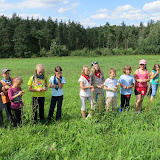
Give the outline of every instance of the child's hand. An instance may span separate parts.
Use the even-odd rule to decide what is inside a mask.
[[[131,87],[127,86],[126,89],[129,89]]]
[[[112,89],[113,92],[117,92],[116,91],[115,87],[114,89]]]
[[[91,88],[91,92],[94,92],[94,88],[95,87]]]
[[[126,89],[127,89],[127,86],[124,85],[123,88]]]
[[[97,88],[102,88],[102,86],[101,85],[97,85]]]
[[[0,92],[0,95],[3,96],[4,96],[4,93],[2,92]]]
[[[46,91],[48,89],[45,87],[44,86],[43,91]]]
[[[5,85],[4,88],[6,90],[8,90],[10,87],[7,85]]]
[[[40,88],[36,89],[37,92],[39,92],[43,90],[43,88]]]
[[[22,96],[25,92],[23,91],[19,91],[18,96]]]
[[[57,88],[57,85],[52,85],[52,88]]]

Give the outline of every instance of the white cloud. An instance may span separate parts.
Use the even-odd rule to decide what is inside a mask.
[[[109,11],[106,9],[99,9],[98,12],[107,13]]]
[[[130,20],[139,20],[143,19],[147,17],[147,15],[142,13],[142,11],[133,7],[130,5],[123,5],[125,6],[120,6],[116,8],[113,12],[110,17],[110,19],[115,19]]]
[[[76,12],[75,8],[80,4],[78,3],[74,3],[69,6],[59,8],[58,11],[60,13],[62,13],[72,10],[75,14]]]
[[[59,13],[63,13],[70,10],[72,8],[65,8],[61,7],[58,11]]]
[[[91,22],[90,19],[91,18],[85,18],[87,19],[80,20],[80,24],[84,26],[85,27],[92,27],[96,26],[96,23],[95,22]]]
[[[144,11],[156,12],[160,10],[160,1],[153,1],[155,2],[151,2],[144,5],[143,8]]]
[[[69,2],[68,1],[64,1],[63,4],[68,4]]]
[[[61,0],[25,0],[22,2],[17,4],[17,7],[20,8],[32,8],[30,9],[35,8],[43,8],[41,9],[46,8],[56,7],[60,4],[64,2]]]
[[[107,15],[103,13],[100,13],[90,16],[90,18],[95,19],[104,19],[108,18],[108,15]]]

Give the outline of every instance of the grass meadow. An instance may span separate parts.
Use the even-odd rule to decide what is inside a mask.
[[[81,70],[83,65],[91,66],[91,61],[98,61],[102,71],[103,71],[106,79],[109,75],[109,68],[114,67],[118,71],[116,76],[117,80],[123,73],[122,70],[123,66],[128,64],[132,66],[132,75],[137,68],[139,60],[143,58],[147,60],[147,68],[150,72],[156,62],[158,63],[160,56],[135,56],[120,56],[98,57],[64,57],[21,59],[0,59],[0,68],[5,67],[11,68],[10,75],[13,77],[18,75],[22,77],[24,81],[22,87],[22,88],[26,93],[23,97],[24,106],[23,111],[23,124],[22,128],[12,128],[6,119],[5,111],[3,111],[4,117],[4,122],[8,127],[5,129],[0,127],[0,160],[54,160],[99,160],[137,160],[160,159],[160,108],[159,91],[155,100],[151,106],[150,110],[146,113],[145,109],[149,102],[149,97],[145,97],[143,105],[142,113],[138,114],[134,113],[134,107],[136,99],[134,94],[132,95],[130,103],[131,109],[129,112],[124,112],[119,115],[118,110],[120,103],[120,87],[118,90],[118,106],[117,111],[114,115],[112,112],[99,114],[95,114],[93,119],[86,120],[82,119],[80,108],[81,104],[79,96],[79,85],[78,80],[81,74]],[[54,66],[59,65],[64,69],[62,73],[66,80],[66,83],[63,88],[64,92],[64,99],[62,109],[62,120],[57,122],[53,120],[50,124],[42,124],[32,125],[32,93],[28,91],[27,83],[31,75],[33,75],[35,66],[40,63],[45,65],[47,78],[49,79],[54,73]],[[45,117],[47,117],[51,98],[51,89],[47,90],[45,100]],[[90,110],[90,106],[87,102],[87,114]],[[55,120],[55,112],[53,118]],[[54,149],[51,150],[51,145]]]

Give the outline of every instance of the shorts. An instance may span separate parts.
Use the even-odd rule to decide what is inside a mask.
[[[90,103],[91,105],[92,96],[88,97],[84,97],[80,96],[81,102],[81,109],[82,111],[86,111],[86,105],[87,99]]]
[[[136,87],[134,91],[135,93],[135,95],[140,95],[138,94],[145,95],[147,92],[147,87]]]
[[[110,110],[110,109],[112,105],[112,109],[116,109],[117,105],[117,96],[113,97],[106,97],[106,109],[109,110]]]
[[[158,87],[158,84],[151,84],[152,88],[152,91],[151,96],[155,97]]]

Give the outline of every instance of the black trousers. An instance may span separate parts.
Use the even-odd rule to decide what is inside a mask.
[[[16,126],[21,124],[22,122],[22,108],[18,109],[12,109],[11,107],[12,117],[13,126],[17,127]]]
[[[3,111],[1,109],[0,114],[0,128],[3,124]]]
[[[44,106],[45,98],[43,97],[33,97],[33,118],[36,123],[37,121],[37,111],[39,105],[39,114],[40,120],[44,119]]]
[[[122,95],[121,93],[121,108],[124,109],[124,108],[129,107],[129,103],[131,95],[130,96]]]
[[[60,119],[61,117],[61,111],[63,99],[63,95],[61,96],[52,96],[51,101],[49,112],[48,117],[49,120],[53,115],[56,104],[57,102],[57,109],[56,116],[56,120]]]

